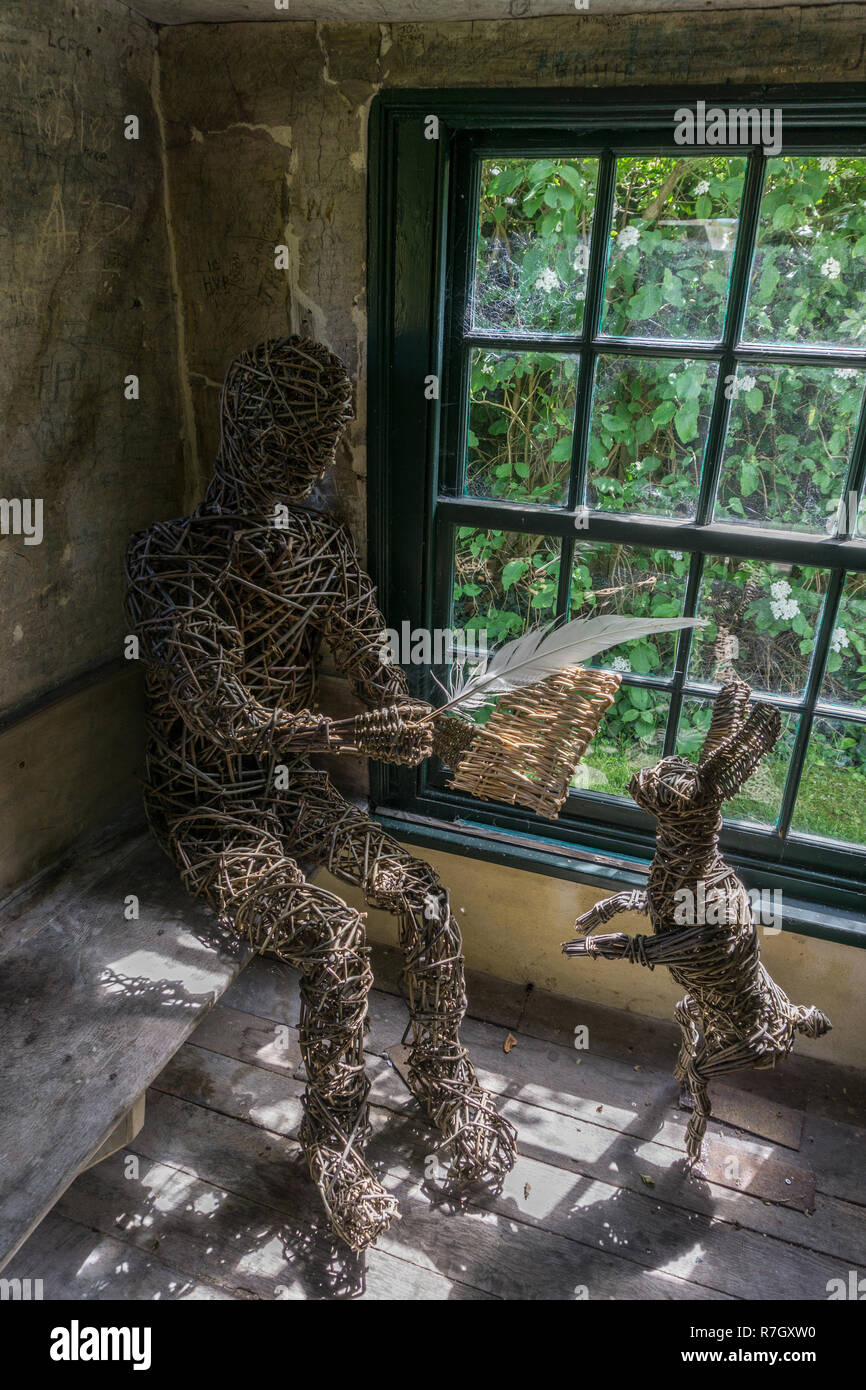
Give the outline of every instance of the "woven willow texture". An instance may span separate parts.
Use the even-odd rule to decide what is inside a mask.
[[[317,343],[295,337],[267,343],[242,354],[228,369],[221,399],[221,441],[213,478],[202,503],[189,517],[158,524],[133,538],[128,555],[128,607],[146,668],[148,707],[145,803],[154,833],[178,865],[186,885],[258,951],[277,956],[301,972],[300,1045],[308,1078],[301,1141],[334,1231],[357,1251],[388,1227],[397,1207],[364,1161],[369,1125],[363,1034],[372,979],[363,915],[306,877],[316,865],[361,888],[368,903],[398,917],[409,1002],[409,1085],[442,1136],[441,1153],[457,1180],[499,1182],[515,1161],[515,1135],[479,1084],[458,1032],[466,1009],[461,938],[446,891],[434,870],[388,836],[308,762],[307,750],[359,751],[413,767],[430,754],[434,735],[428,705],[410,700],[402,671],[381,663],[383,621],[348,534],[331,519],[302,505],[334,454],[351,412],[351,386],[341,361]],[[313,711],[316,663],[322,639],[368,711],[350,722],[349,737],[341,737],[334,722]]]
[[[736,795],[780,736],[780,717],[777,709],[757,703],[749,712],[750,688],[740,680],[724,685],[715,702],[712,720],[697,766],[682,757],[668,757],[633,777],[629,790],[637,805],[658,818],[657,841],[647,890],[621,893],[600,902],[573,924],[585,938],[563,944],[566,955],[622,959],[649,967],[666,964],[676,982],[687,991],[674,1011],[681,1030],[681,1048],[674,1072],[683,1089],[683,1104],[692,1109],[685,1139],[689,1164],[697,1166],[711,1109],[708,1088],[710,1079],[744,1068],[770,1068],[791,1051],[796,1031],[817,1038],[830,1029],[829,1019],[815,1006],[794,1005],[761,964],[758,935],[747,890],[719,853],[722,802]],[[586,936],[618,913],[628,911],[649,914],[654,935],[632,937],[625,933]]]
[[[618,689],[622,678],[614,673],[573,667],[497,699],[494,710],[459,757],[449,785],[481,799],[518,804],[549,818],[556,818],[565,800],[577,767]]]

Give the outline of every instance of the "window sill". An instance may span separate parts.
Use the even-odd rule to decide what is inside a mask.
[[[489,827],[463,819],[448,821],[377,806],[373,814],[378,823],[393,836],[414,845],[601,888],[608,891],[624,888],[644,888],[647,882],[649,859],[606,854],[543,838]],[[866,948],[866,920],[858,913],[793,897],[783,893],[782,930],[848,946]],[[742,874],[747,886],[759,886],[752,875]]]

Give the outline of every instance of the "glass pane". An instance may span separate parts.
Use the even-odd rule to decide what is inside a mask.
[[[694,629],[688,678],[718,685],[736,676],[750,684],[754,690],[799,697],[804,690],[828,577],[826,571],[808,567],[722,557],[706,556],[697,613],[708,620],[707,627]]]
[[[792,820],[792,830],[866,847],[866,725],[845,720],[814,717],[801,780]]]
[[[589,448],[588,505],[604,510],[694,518],[700,469],[707,436],[718,368],[715,362],[606,356],[598,358],[594,388]]]
[[[454,589],[453,626],[470,631],[487,630],[487,649],[528,629],[532,624],[555,617],[560,561],[560,543],[552,538],[505,531],[461,527],[456,529],[454,545]]]
[[[863,346],[866,329],[866,158],[840,157],[783,157],[769,160],[744,333],[745,339],[764,342]]]
[[[532,353],[494,352],[482,348],[472,353],[471,366],[466,491],[470,495],[520,502],[528,501],[562,505],[567,501],[578,362],[573,356]]]
[[[610,613],[639,617],[677,617],[682,615],[690,560],[681,553],[637,548],[609,543],[581,543],[576,546],[571,582],[570,616],[585,618]],[[664,676],[672,674],[676,648],[677,633],[662,633],[651,639],[633,640],[599,653],[589,664],[606,669]]]
[[[605,296],[603,331],[615,335],[712,340],[721,337],[746,164],[744,157],[717,157],[709,158],[624,158],[617,161],[616,201]]]
[[[851,573],[846,578],[832,635],[826,670],[819,699],[832,703],[866,708],[866,574]]]
[[[834,532],[838,506],[843,492],[863,394],[866,373],[857,369],[740,364],[734,377],[725,383],[732,402],[715,513],[715,519],[740,520],[764,526],[818,532]]]
[[[577,333],[582,328],[598,159],[509,158],[483,161],[472,319],[474,329],[511,333],[528,332]]]
[[[781,734],[774,748],[762,761],[737,795],[723,804],[723,819],[742,821],[771,828],[777,821],[787,777],[797,726],[797,716],[787,712],[781,712]],[[676,746],[677,753],[697,763],[712,716],[712,701],[688,698],[683,700]]]
[[[670,699],[668,694],[635,686],[623,685],[618,692],[582,762],[577,768],[573,785],[576,790],[584,790],[628,798],[628,784],[633,775],[642,768],[655,765],[662,756]]]

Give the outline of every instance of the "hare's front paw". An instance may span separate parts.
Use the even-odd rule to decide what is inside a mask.
[[[583,914],[575,919],[573,926],[573,930],[580,936],[584,936],[604,924],[604,920],[598,912],[597,907],[593,907]]]

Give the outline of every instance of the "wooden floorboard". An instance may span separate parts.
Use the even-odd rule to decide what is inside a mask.
[[[631,1052],[636,1020],[598,1015],[588,1051],[575,1052],[567,1008],[542,1007],[525,988],[486,982],[463,1032],[481,1076],[519,1130],[520,1159],[498,1194],[476,1189],[459,1199],[434,1177],[436,1137],[384,1053],[401,1039],[407,1018],[393,953],[389,953],[372,998],[367,1046],[373,1083],[370,1162],[399,1201],[402,1217],[366,1256],[352,1256],[330,1234],[297,1141],[304,1085],[297,1031],[297,975],[275,961],[254,959],[152,1084],[145,1127],[129,1146],[79,1177],[5,1270],[6,1277],[44,1277],[46,1297],[99,1298],[464,1300],[505,1299],[825,1300],[828,1281],[866,1263],[866,1184],[862,1169],[862,1116],[851,1104],[833,1107],[831,1078],[800,1128],[781,1108],[809,1098],[790,1086],[779,1103],[779,1133],[799,1149],[713,1123],[713,1136],[754,1166],[769,1159],[811,1167],[819,1189],[813,1216],[720,1186],[687,1178],[682,1168],[685,1115],[677,1108],[664,1025],[654,1026],[651,1045]],[[503,1050],[510,1031],[517,1045]]]

